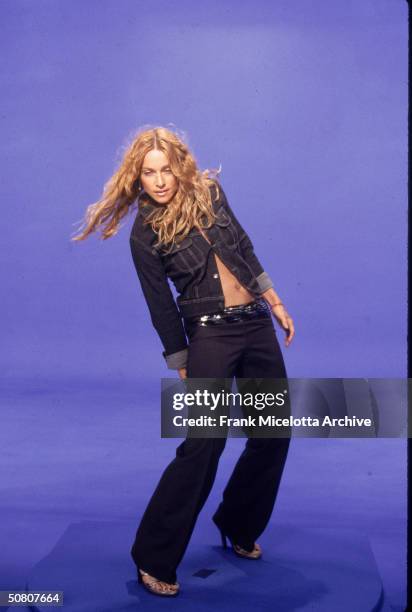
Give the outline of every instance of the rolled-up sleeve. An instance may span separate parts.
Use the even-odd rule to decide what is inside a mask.
[[[255,253],[253,245],[247,233],[241,225],[228,202],[227,198],[219,182],[218,185],[221,204],[229,215],[237,230],[239,235],[240,245],[241,251],[244,258],[252,270],[258,283],[261,293],[274,286],[273,282],[267,272],[265,272],[261,263]]]
[[[164,348],[163,356],[169,369],[178,369],[186,366],[188,349],[187,341],[182,320],[170,287],[160,256],[155,249],[150,248],[132,235],[130,239],[130,246],[133,260],[144,296],[148,307],[152,323],[158,334]]]

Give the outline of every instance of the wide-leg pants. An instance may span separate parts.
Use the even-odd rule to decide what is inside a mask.
[[[175,582],[177,578],[176,570],[186,550],[198,516],[209,494],[216,476],[219,459],[226,442],[226,438],[187,438],[176,448],[176,456],[165,469],[142,517],[131,551],[132,558],[138,567],[161,580]],[[286,371],[272,317],[213,326],[193,326],[185,321],[189,342],[187,373],[188,377],[199,378],[221,377],[226,378],[286,378]],[[249,550],[253,549],[253,544],[266,527],[272,513],[289,447],[290,438],[248,438],[223,493],[223,498],[212,519],[236,543]]]

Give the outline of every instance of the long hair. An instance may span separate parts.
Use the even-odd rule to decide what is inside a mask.
[[[212,204],[210,187],[213,183],[217,188],[215,197],[219,196],[217,177],[221,170],[208,170],[200,171],[194,158],[182,136],[165,127],[154,127],[148,129],[140,128],[125,151],[120,166],[104,186],[103,194],[98,201],[88,206],[79,233],[72,238],[73,241],[85,240],[92,232],[100,230],[102,239],[110,238],[118,232],[121,219],[130,211],[138,206],[145,206],[150,198],[143,190],[140,183],[141,170],[146,153],[154,149],[163,151],[168,158],[171,169],[178,182],[177,193],[167,205],[154,208],[153,213],[146,218],[145,223],[150,223],[154,232],[158,235],[157,245],[179,242],[184,238],[194,225],[209,228],[215,217]]]

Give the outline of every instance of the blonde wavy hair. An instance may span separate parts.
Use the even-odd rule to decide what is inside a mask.
[[[165,206],[155,208],[144,222],[151,225],[153,230],[158,236],[157,244],[171,245],[182,240],[194,226],[205,228],[211,227],[216,216],[213,210],[210,187],[213,183],[216,187],[216,199],[219,195],[219,188],[216,179],[222,169],[200,171],[182,133],[161,126],[140,128],[134,135],[130,144],[126,146],[119,168],[106,183],[101,198],[96,202],[88,206],[78,234],[70,239],[74,241],[84,240],[93,232],[100,230],[102,240],[109,238],[118,232],[121,219],[129,212],[139,206],[145,206],[149,199],[141,187],[140,178],[143,162],[147,153],[154,149],[162,151],[166,154],[172,171],[178,182],[178,189],[172,200]]]

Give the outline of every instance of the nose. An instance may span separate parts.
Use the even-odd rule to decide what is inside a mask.
[[[163,176],[159,171],[156,175],[156,186],[159,188],[161,188],[165,186],[165,182]]]

